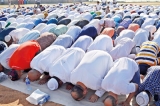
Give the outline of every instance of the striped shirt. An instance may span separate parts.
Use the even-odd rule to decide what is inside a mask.
[[[158,64],[159,64],[160,61],[158,57],[157,59],[157,55],[159,52],[159,47],[157,43],[156,42],[148,41],[146,42],[144,42],[141,46],[140,51],[137,55],[135,59],[138,64],[144,64],[142,63],[147,64],[151,66],[154,66]]]
[[[158,95],[159,99],[158,97],[158,101],[155,102],[156,106],[160,106],[160,66],[153,66],[149,68],[148,71],[148,72],[145,78],[142,83],[142,84],[139,85],[139,92],[145,91],[146,90],[150,92],[152,96]]]

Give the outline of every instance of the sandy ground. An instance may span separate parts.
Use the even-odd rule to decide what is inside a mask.
[[[15,90],[5,87],[1,85],[0,86],[0,106],[33,106],[35,105],[31,105],[28,101],[27,103],[26,98],[30,95],[25,94]],[[56,103],[50,102],[45,103],[43,106],[63,106],[61,105]]]

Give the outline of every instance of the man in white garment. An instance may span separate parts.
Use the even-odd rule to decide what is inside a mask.
[[[135,43],[135,47],[132,49],[132,53],[136,54],[139,53],[140,49],[140,45],[141,46],[143,42],[145,42],[149,40],[149,31],[141,29],[138,29],[136,32],[135,37],[134,35],[133,42]]]
[[[110,52],[113,48],[113,45],[111,37],[104,35],[100,35],[96,37],[92,44],[88,47],[87,51],[96,50],[100,50],[107,51],[109,54]]]
[[[39,84],[43,84],[47,82],[49,79],[49,73],[48,75],[50,65],[52,65],[56,59],[57,59],[64,53],[65,49],[64,47],[56,45],[51,45],[53,46],[50,46],[43,51],[39,54],[33,58],[30,64],[30,65],[32,69],[32,70],[28,72],[28,79],[29,77],[30,81],[34,81],[39,80],[42,74],[44,74],[42,78],[39,82]]]
[[[130,54],[132,49],[135,45],[135,43],[133,42],[134,41],[129,38],[125,38],[127,37],[123,38],[118,41],[116,46],[112,49],[110,53],[113,59],[114,60],[118,59],[122,57],[130,57]],[[133,60],[135,57],[134,55]]]
[[[93,39],[89,36],[84,35],[84,36],[79,37],[71,47],[71,48],[78,47],[82,49],[86,52],[89,46],[93,43]]]
[[[107,74],[110,69],[113,65],[113,61],[110,55],[106,52],[99,50],[92,50],[94,51],[87,52],[84,57],[79,64],[71,73],[70,79],[71,83],[75,85],[72,89],[71,94],[71,95],[75,100],[79,101],[83,99],[86,96],[87,92],[87,88],[89,88],[93,90],[97,90],[93,96],[91,96],[90,100],[91,102],[95,102],[99,99],[97,98],[100,97],[104,94],[105,91],[102,89],[101,88],[101,82],[106,74]]]
[[[103,23],[101,24],[99,19],[94,19],[90,21],[89,24],[85,25],[87,26],[90,27],[88,26],[93,26],[97,29],[97,33],[100,34],[103,27]]]
[[[55,90],[61,87],[63,83],[70,82],[70,75],[71,73],[77,66],[78,65],[85,54],[85,52],[80,48],[76,47],[74,48],[68,48],[61,57],[57,60],[51,65],[50,66],[48,72],[49,70],[49,74],[51,78],[48,82],[47,85],[50,90]]]
[[[59,35],[56,39],[52,44],[53,45],[59,45],[65,47],[63,48],[67,48],[71,47],[72,43],[73,45],[73,40],[72,36],[64,34],[63,35]]]
[[[96,11],[99,11],[101,8],[100,2],[98,1],[97,0]]]
[[[9,33],[9,35],[5,36],[5,43],[6,41],[8,45],[11,45],[12,43],[16,43],[14,44],[18,43],[18,42],[24,35],[30,31],[29,29],[24,28],[21,28],[14,30]]]
[[[117,106],[118,100],[118,95],[125,95],[129,94],[129,95],[125,101],[120,104],[123,106],[129,106],[130,104],[131,99],[135,96],[137,89],[138,91],[138,86],[140,83],[140,76],[139,69],[137,63],[133,60],[126,57],[122,57],[124,58],[121,58],[114,63],[114,65],[109,71],[103,80],[101,84],[102,89],[106,90],[108,93],[108,95],[104,101],[104,105],[107,106]]]
[[[71,28],[70,26],[68,30],[65,34],[72,36],[74,43],[75,41],[78,37],[79,33],[80,35],[81,29],[79,26],[71,26]]]
[[[112,28],[116,27],[115,26],[114,20],[109,18],[104,18],[100,20],[100,23],[103,27],[108,28],[106,27]]]
[[[0,72],[5,70],[4,69],[4,68],[8,69],[12,69],[9,67],[9,60],[14,51],[19,47],[19,44],[13,44],[11,45],[4,51],[0,54]]]
[[[135,32],[131,30],[127,29],[122,31],[121,31],[119,35],[114,41],[114,46],[116,46],[118,41],[123,38],[126,37],[132,39],[134,38],[135,34]]]

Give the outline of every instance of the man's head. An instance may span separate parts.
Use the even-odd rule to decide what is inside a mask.
[[[77,101],[79,101],[83,99],[86,95],[87,93],[87,89],[85,89],[79,85],[76,85],[72,88],[71,95],[73,98],[74,99]]]
[[[16,80],[20,79],[20,78],[22,75],[22,71],[11,70],[8,74],[9,78],[13,81],[17,81]]]
[[[7,43],[8,47],[9,46],[13,43],[13,39],[10,35],[6,35],[8,36],[4,36],[6,37],[4,38],[6,43]]]
[[[40,77],[42,74],[38,71],[34,69],[30,70],[28,73],[28,77],[30,80],[31,81],[36,81],[40,79]]]
[[[138,105],[143,106],[144,106],[148,105],[150,98],[150,93],[148,91],[144,91],[140,93],[136,96],[136,101]]]
[[[99,4],[99,1],[97,1],[97,4]]]
[[[117,101],[113,96],[109,95],[105,98],[104,102],[104,106],[117,106]]]

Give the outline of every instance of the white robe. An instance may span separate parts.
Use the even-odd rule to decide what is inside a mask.
[[[90,37],[85,35],[80,37],[79,37],[71,47],[72,48],[77,47],[82,49],[86,52],[88,48],[91,44],[93,41],[94,40]]]
[[[138,29],[136,32],[135,37],[134,35],[133,42],[135,43],[135,47],[136,53],[138,53],[140,49],[141,44],[144,42],[148,41],[149,33],[149,31],[141,29]]]
[[[120,40],[119,41],[116,46],[112,49],[110,53],[113,59],[114,60],[118,59],[122,57],[128,57],[131,52],[132,49],[135,45],[135,43],[133,42],[134,41],[129,38],[124,38]]]
[[[29,29],[24,28],[21,28],[14,30],[9,33],[10,36],[12,36],[13,40],[14,41],[18,42],[24,35],[30,31]]]
[[[64,35],[59,35],[56,40],[51,44],[54,45],[59,45],[65,47],[63,48],[68,48],[72,45],[73,41],[73,39],[70,35],[62,34]]]
[[[114,41],[114,45],[116,46],[119,40],[125,37],[127,37],[131,39],[133,39],[135,35],[135,32],[131,30],[127,29],[125,31],[124,29]]]
[[[7,69],[11,69],[9,66],[9,62],[10,58],[15,51],[20,45],[18,44],[13,44],[11,45],[4,51],[0,54],[0,62],[3,67]]]
[[[101,87],[108,92],[110,91],[118,95],[122,95],[121,94],[125,95],[136,91],[136,88],[134,83],[130,83],[130,82],[134,76],[137,71],[138,71],[138,67],[137,63],[133,60],[126,57],[123,57],[116,61],[114,65],[109,71],[103,80],[102,83]]]
[[[78,26],[71,26],[65,34],[72,36],[74,42],[76,39],[77,39],[79,34],[80,34],[81,30],[82,29]]]
[[[40,72],[42,74],[44,72],[49,72],[49,66],[53,64],[56,59],[57,59],[64,53],[65,49],[64,47],[55,45],[51,45],[53,46],[50,46],[43,51],[39,54],[33,58],[30,64],[31,68],[36,70]]]
[[[71,74],[70,80],[72,84],[76,84],[78,82],[82,82],[86,87],[91,89],[93,90],[97,90],[101,89],[101,83],[104,77],[108,72],[113,65],[113,61],[110,55],[106,52],[98,50],[92,50],[94,51],[87,52],[84,57],[81,61],[80,63]]]
[[[97,36],[91,45],[89,46],[87,51],[96,50],[100,50],[107,51],[109,54],[110,52],[113,48],[113,44],[112,40],[109,36],[103,35],[99,35],[101,36]]]
[[[99,24],[100,22],[100,20],[98,19],[95,19],[91,20],[89,24],[85,25],[87,26],[90,27],[88,26],[93,26],[97,29],[97,33],[100,34],[100,32],[102,28],[103,27]]]
[[[144,28],[148,25],[153,25],[155,22],[156,21],[152,18],[147,18],[142,25],[141,28]]]
[[[55,76],[59,78],[63,83],[70,82],[70,74],[76,67],[78,65],[85,54],[85,53],[82,49],[78,48],[68,48],[59,59],[54,62],[54,64],[50,65],[49,70],[49,74],[51,77]]]

